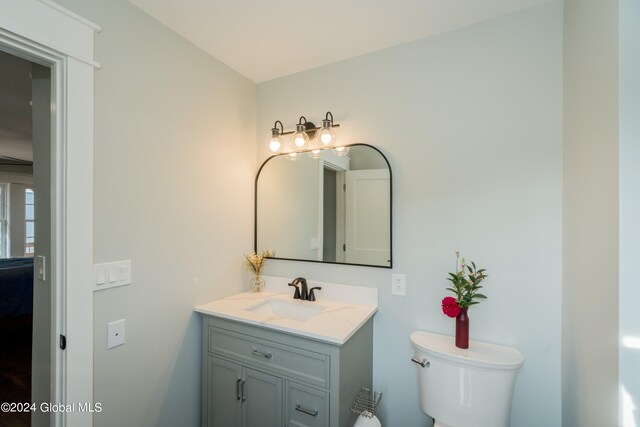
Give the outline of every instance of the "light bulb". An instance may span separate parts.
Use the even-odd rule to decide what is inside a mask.
[[[330,147],[333,145],[334,139],[335,139],[333,134],[329,128],[327,129],[321,129],[319,132],[318,140],[323,147]]]
[[[306,132],[307,122],[305,117],[301,115],[299,122],[296,126],[296,132],[293,134],[291,142],[292,149],[295,151],[301,151],[307,148],[309,142],[309,138]],[[312,122],[308,124],[312,126]]]
[[[271,130],[271,138],[267,142],[266,146],[268,151],[272,154],[277,154],[281,152],[283,145],[281,139],[280,141],[280,136],[282,132],[283,127],[281,121],[276,121],[273,128]],[[281,126],[278,129],[278,123]]]
[[[282,144],[279,137],[278,136],[275,136],[271,137],[267,144],[267,147],[270,153],[275,154],[277,154],[281,152],[282,148]]]
[[[322,148],[330,148],[334,146],[336,137],[335,132],[333,125],[333,117],[331,113],[327,112],[326,118],[322,120],[322,126],[318,131],[316,137],[319,143]]]
[[[299,157],[300,153],[293,152],[286,154],[286,158],[291,161],[296,161]]]
[[[307,134],[303,131],[300,132],[296,132],[293,137],[292,144],[293,142],[293,148],[296,150],[302,150],[305,148],[309,141]]]

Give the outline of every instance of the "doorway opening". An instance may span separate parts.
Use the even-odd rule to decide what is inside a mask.
[[[95,33],[101,31],[99,26],[53,2],[38,0],[11,0],[11,7],[5,8],[0,16],[0,50],[41,65],[50,72],[50,91],[44,91],[51,97],[46,114],[50,121],[50,160],[41,163],[49,166],[50,198],[46,197],[35,187],[36,247],[34,271],[42,276],[49,285],[51,315],[48,319],[50,341],[32,340],[34,344],[42,342],[50,346],[50,351],[32,351],[50,358],[51,364],[47,367],[50,401],[64,405],[76,402],[93,403],[93,291],[91,285],[93,278],[93,139],[93,116],[94,70],[100,66],[93,58],[93,41]],[[42,412],[32,413],[32,425],[92,425],[93,413],[80,411],[47,413],[51,422],[42,423],[33,419]],[[38,206],[45,209],[38,199],[38,194],[51,204],[48,212],[51,257],[38,258],[38,242],[45,234],[38,231]],[[33,383],[40,375],[34,369],[32,379]],[[40,169],[37,158],[35,171]]]
[[[51,235],[50,213],[51,113],[51,73],[49,68],[4,52],[0,50],[0,334],[3,338],[3,344],[0,348],[0,394],[5,402],[50,402],[52,369],[51,359],[52,339],[51,326],[54,322],[51,308],[52,286],[45,274],[50,253]],[[32,426],[32,412],[0,412],[0,425]],[[49,414],[33,413],[39,423],[49,423]],[[42,274],[33,274],[36,269]]]
[[[345,262],[345,214],[344,210],[345,198],[345,170],[327,162],[323,162],[322,200],[322,237],[323,261],[328,262]]]

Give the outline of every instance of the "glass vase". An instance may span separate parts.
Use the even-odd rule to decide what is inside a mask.
[[[250,290],[253,292],[261,292],[264,290],[265,284],[264,280],[259,276],[254,276],[250,281]]]
[[[469,346],[469,319],[467,313],[468,308],[461,308],[460,312],[456,319],[455,343],[456,347],[463,349],[467,349]]]

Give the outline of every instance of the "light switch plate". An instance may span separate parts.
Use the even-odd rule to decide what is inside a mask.
[[[94,291],[102,290],[120,286],[128,285],[132,283],[132,275],[131,260],[120,261],[97,264],[94,265]]]
[[[122,319],[108,323],[108,330],[107,345],[108,349],[121,345],[125,344],[125,319]]]
[[[46,257],[42,255],[37,255],[35,258],[35,266],[37,280],[44,281],[46,280]]]

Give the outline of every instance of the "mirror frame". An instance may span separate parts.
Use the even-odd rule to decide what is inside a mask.
[[[382,157],[387,165],[389,172],[389,238],[390,243],[389,251],[390,253],[389,258],[390,260],[389,265],[379,265],[339,262],[325,261],[304,259],[275,257],[269,257],[269,259],[273,259],[291,261],[297,261],[327,264],[341,265],[358,266],[389,269],[393,268],[393,176],[390,164],[386,156],[379,149],[372,145],[363,143],[346,144],[345,147],[351,147],[362,146],[371,148],[378,152]],[[258,200],[258,183],[260,174],[267,163],[274,158],[283,156],[289,153],[282,153],[268,157],[262,164],[258,170],[255,178],[254,187],[254,250],[257,254],[257,236],[258,208],[257,204]],[[300,153],[305,153],[311,150],[304,150]]]

